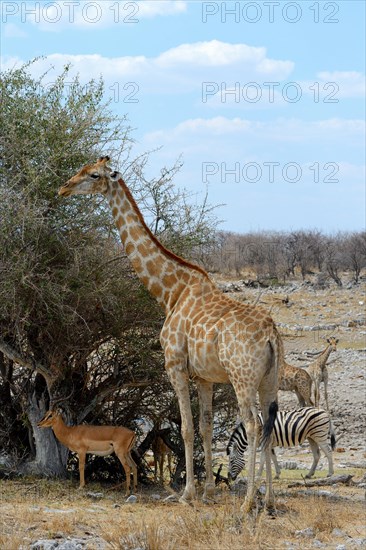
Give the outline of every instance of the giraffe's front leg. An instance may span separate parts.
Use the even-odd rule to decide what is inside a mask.
[[[195,498],[194,472],[193,467],[193,453],[194,431],[190,399],[189,394],[188,375],[185,368],[179,363],[166,362],[166,367],[169,378],[176,393],[178,400],[182,424],[181,431],[184,442],[185,450],[186,472],[186,485],[182,496],[179,501],[186,504]]]
[[[212,467],[212,435],[213,431],[212,416],[212,406],[213,384],[201,379],[196,379],[200,408],[200,432],[202,437],[205,459],[206,479],[203,500],[206,502],[213,501],[214,498],[215,486]]]

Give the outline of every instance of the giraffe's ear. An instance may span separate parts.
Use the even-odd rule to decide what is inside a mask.
[[[97,164],[101,164],[104,165],[108,162],[110,161],[110,157],[108,156],[103,156],[102,158],[101,156],[97,162]]]

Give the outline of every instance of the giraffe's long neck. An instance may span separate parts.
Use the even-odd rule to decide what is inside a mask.
[[[149,230],[137,205],[124,181],[120,179],[114,182],[108,196],[110,207],[123,244],[127,255],[138,276],[149,291],[165,309],[167,313],[171,310],[181,294],[190,284],[200,280],[210,281],[207,274],[203,269],[180,258],[165,248]]]
[[[322,369],[325,366],[330,354],[332,351],[332,347],[333,346],[329,345],[328,346],[323,352],[319,358],[319,365]]]

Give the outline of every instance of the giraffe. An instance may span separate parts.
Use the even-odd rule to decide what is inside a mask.
[[[311,392],[312,380],[308,372],[302,368],[291,365],[284,360],[279,369],[279,390],[295,392],[301,407],[308,406],[313,406],[313,402],[311,399]]]
[[[165,311],[166,318],[159,338],[164,351],[166,372],[177,396],[182,422],[181,430],[184,443],[186,466],[186,484],[179,502],[188,503],[195,498],[193,462],[193,447],[194,433],[189,390],[189,379],[195,380],[198,392],[200,417],[199,427],[203,442],[206,474],[203,499],[209,502],[213,500],[215,486],[212,467],[212,409],[213,383],[231,383],[236,393],[241,419],[247,427],[249,448],[248,459],[248,489],[242,510],[249,513],[254,504],[255,487],[255,455],[258,442],[258,427],[256,397],[258,392],[260,405],[266,426],[265,450],[267,479],[265,503],[268,509],[274,508],[269,442],[277,407],[278,369],[283,357],[283,343],[274,322],[265,310],[233,300],[222,293],[212,281],[204,269],[177,256],[163,246],[148,228],[136,203],[121,174],[108,168],[109,157],[101,157],[96,163],[85,166],[59,189],[59,195],[66,197],[71,195],[100,193],[107,198],[126,253],[139,278]]]
[[[316,407],[320,406],[319,405],[320,397],[320,383],[323,382],[324,384],[324,390],[326,405],[327,410],[329,411],[328,398],[328,394],[327,390],[328,386],[328,371],[326,365],[328,359],[331,352],[337,350],[337,344],[339,340],[334,337],[331,337],[326,340],[328,344],[324,351],[320,354],[318,358],[308,366],[308,372],[311,378],[314,383],[314,402]]]

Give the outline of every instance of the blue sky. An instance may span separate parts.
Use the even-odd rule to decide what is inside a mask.
[[[201,201],[208,190],[210,204],[225,204],[216,211],[224,229],[240,232],[263,230],[288,230],[314,228],[328,232],[360,230],[365,226],[365,38],[364,33],[365,5],[363,1],[266,1],[216,2],[155,0],[135,1],[2,1],[1,54],[2,70],[41,55],[48,57],[32,67],[36,75],[53,65],[50,80],[69,62],[84,81],[102,75],[116,115],[127,114],[136,140],[136,153],[161,147],[149,160],[149,175],[158,176],[161,167],[173,165],[180,155],[185,163],[175,182],[192,193],[192,200]]]

